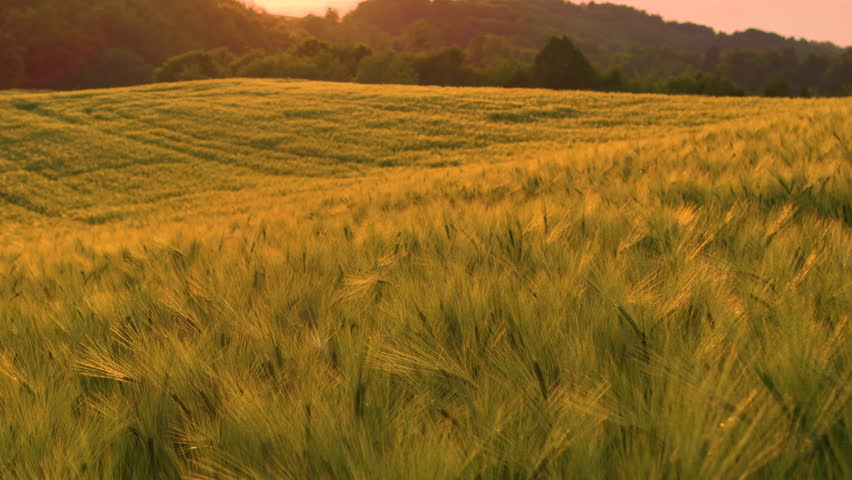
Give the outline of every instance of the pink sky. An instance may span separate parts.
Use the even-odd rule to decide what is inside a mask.
[[[753,27],[787,36],[802,37],[814,40],[832,41],[842,46],[852,46],[852,0],[612,0],[612,3],[627,4],[663,16],[666,20],[687,21],[707,25],[722,31],[731,32]],[[308,13],[324,13],[329,6],[337,8],[342,11],[355,4],[358,0],[254,0],[257,4],[277,13],[300,15]]]
[[[254,3],[274,13],[278,13],[288,15],[296,15],[301,16],[309,13],[322,14],[330,7],[337,8],[342,13],[361,2],[357,0],[253,0]]]
[[[753,27],[787,36],[802,37],[813,40],[832,41],[842,46],[852,46],[852,0],[623,0],[615,3],[623,3],[660,15],[669,20],[686,21],[707,25],[721,31],[730,32]]]

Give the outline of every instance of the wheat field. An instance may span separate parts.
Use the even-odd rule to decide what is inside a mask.
[[[813,100],[732,99],[520,90],[379,87],[314,82],[227,80],[67,93],[3,93],[0,97],[0,440],[1,478],[373,479],[692,478],[852,478],[852,350],[849,320],[852,298],[852,105],[851,99]]]

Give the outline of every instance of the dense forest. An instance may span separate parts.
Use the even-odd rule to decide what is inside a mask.
[[[645,83],[690,72],[725,75],[749,93],[783,90],[837,95],[848,93],[852,78],[852,54],[832,44],[792,39],[754,29],[733,34],[718,33],[709,27],[686,23],[666,22],[660,17],[626,6],[600,3],[576,4],[559,0],[367,0],[341,19],[332,13],[324,17],[310,16],[293,22],[316,37],[329,42],[363,43],[373,48],[417,52],[449,47],[467,49],[474,65],[496,68],[508,61],[532,61],[538,49],[551,37],[566,34],[572,37],[577,45],[599,70],[604,71],[617,68],[621,75]]]
[[[249,8],[238,0],[3,0],[0,9],[0,88],[61,89],[131,85],[150,81],[154,68],[170,57],[191,50],[224,47],[235,53],[254,48],[276,51],[288,48],[292,42],[291,31],[283,26],[280,19]]]
[[[473,86],[576,88],[621,91],[725,95],[760,94],[775,96],[832,96],[852,94],[852,48],[844,49],[831,44],[797,40],[755,30],[726,35],[700,25],[669,22],[634,8],[610,4],[576,4],[559,0],[365,0],[344,17],[331,9],[326,15],[297,18],[274,16],[235,0],[5,0],[0,13],[0,88],[71,89],[132,85],[156,81],[170,81],[237,76],[306,78],[321,80]]]

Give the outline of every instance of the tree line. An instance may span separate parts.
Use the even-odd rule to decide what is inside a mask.
[[[293,18],[274,16],[232,0],[5,0],[9,5],[0,11],[0,88],[73,89],[135,85],[143,83],[232,77],[287,78],[378,83],[466,86],[529,87],[717,95],[831,96],[852,94],[852,48],[844,50],[832,45],[789,39],[755,30],[727,36],[697,25],[672,23],[631,8],[605,4],[577,5],[559,0],[366,0],[344,17],[332,9],[324,16]],[[568,37],[555,32],[572,32]]]
[[[466,50],[473,65],[484,69],[507,70],[514,61],[531,63],[539,48],[556,34],[568,34],[599,71],[616,71],[627,83],[628,90],[655,90],[668,85],[677,90],[727,79],[749,94],[804,96],[836,96],[852,94],[852,51],[829,43],[798,40],[754,29],[730,34],[716,32],[709,27],[688,23],[666,22],[661,17],[627,6],[597,3],[577,4],[560,0],[365,0],[343,18],[332,11],[323,17],[315,15],[293,20],[292,24],[327,42],[362,43],[372,48],[418,53],[453,47]]]
[[[505,52],[505,42],[498,38],[485,41],[499,45],[490,47],[477,43],[467,50],[451,47],[421,53],[403,52],[390,49],[375,51],[363,45],[334,45],[314,39],[306,40],[285,51],[269,54],[257,49],[240,56],[221,48],[208,51],[194,51],[171,58],[154,72],[154,80],[160,82],[236,77],[263,78],[290,78],[375,84],[399,84],[449,86],[484,86],[514,88],[542,88],[644,93],[692,94],[719,96],[743,96],[751,92],[725,73],[725,68],[717,65],[707,70],[688,70],[673,75],[657,77],[625,75],[620,68],[601,70],[594,65],[570,37],[564,36],[551,37],[542,49],[533,53],[528,62],[515,55],[483,54],[483,51]],[[840,55],[841,61],[827,70],[835,75],[823,76],[828,81],[836,81],[836,87],[821,92],[838,95],[852,95],[852,48]],[[780,76],[771,79],[757,93],[774,97],[815,96],[821,93],[814,87],[796,88]],[[736,56],[724,56],[720,63]]]

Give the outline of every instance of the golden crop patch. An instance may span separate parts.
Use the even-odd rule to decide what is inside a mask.
[[[848,478],[851,380],[849,337],[852,203],[852,101],[732,99],[520,90],[397,87],[286,81],[230,80],[69,93],[5,94],[0,97],[0,446],[0,473],[9,478],[665,478]]]

